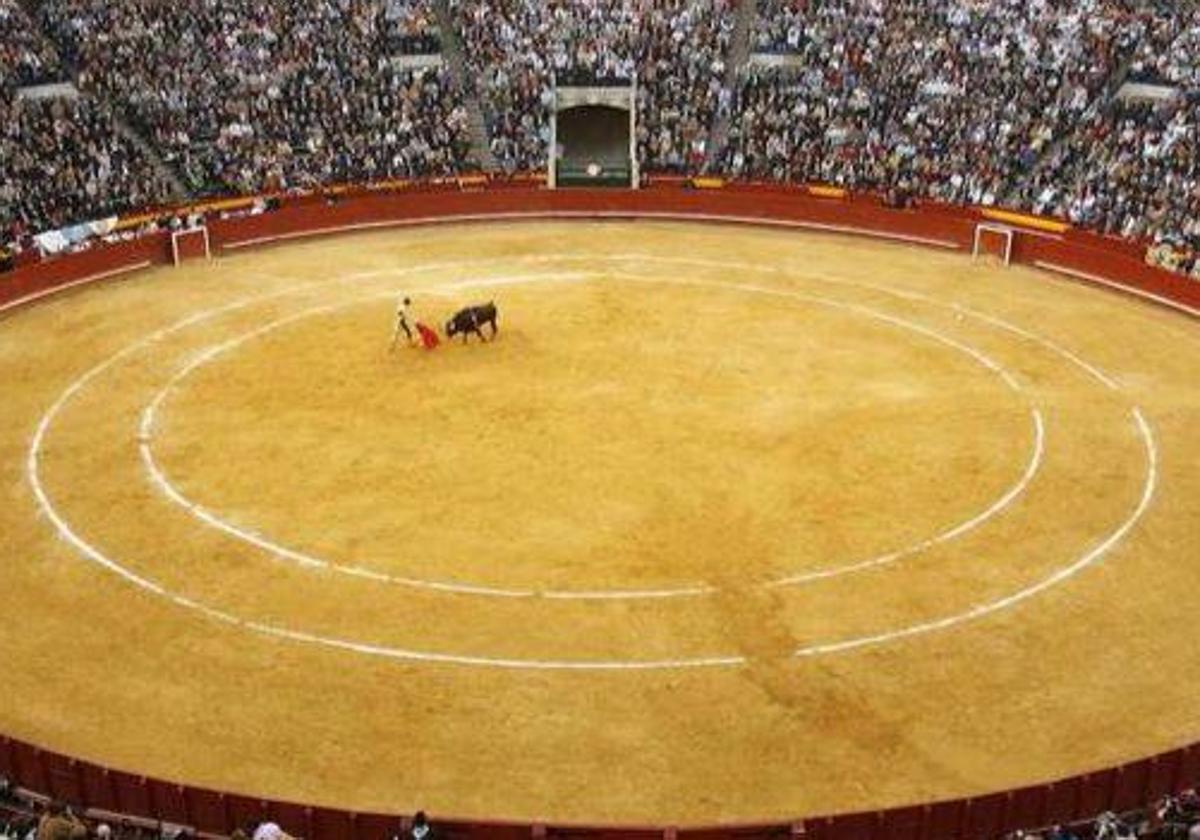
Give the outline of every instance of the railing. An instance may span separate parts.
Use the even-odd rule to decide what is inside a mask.
[[[697,221],[770,225],[876,237],[913,245],[969,250],[976,225],[991,211],[926,204],[915,210],[888,209],[876,197],[845,195],[840,191],[753,184],[694,190],[684,181],[664,180],[637,191],[583,190],[551,191],[523,182],[418,185],[386,190],[342,191],[335,202],[321,196],[286,199],[274,213],[209,221],[214,251],[220,252],[313,236],[404,225],[525,218],[677,218]],[[647,827],[594,827],[439,820],[441,836],[451,838],[711,838],[724,837],[767,838],[803,835],[811,840],[948,840],[998,837],[1011,830],[1087,819],[1102,811],[1131,809],[1200,783],[1200,746],[1190,746],[1126,764],[1062,780],[958,800],[831,816],[807,816],[792,823],[701,828]],[[401,825],[402,816],[307,806],[197,788],[106,768],[0,736],[0,772],[24,787],[85,807],[150,818],[219,835],[260,819],[271,819],[310,840],[388,840]],[[1138,247],[1124,241],[1008,217],[1015,230],[1012,259],[1125,291],[1200,315],[1200,283],[1144,264]],[[28,265],[0,278],[0,313],[49,294],[170,260],[168,236],[161,234]]]

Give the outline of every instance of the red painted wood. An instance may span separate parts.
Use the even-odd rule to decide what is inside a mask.
[[[1040,826],[1046,824],[1047,802],[1049,787],[1045,785],[1036,785],[1013,790],[1010,798],[1006,828],[1011,831],[1021,827]]]
[[[14,740],[12,745],[14,773],[13,780],[20,785],[41,792],[48,792],[49,787],[41,757],[41,749]]]
[[[117,810],[123,813],[139,816],[154,817],[149,797],[147,781],[145,777],[135,775],[123,772],[114,772],[111,777],[116,795]]]
[[[119,807],[113,782],[112,773],[107,769],[81,761],[81,768],[82,786],[85,804],[90,807],[111,811],[116,811]]]
[[[233,825],[245,829],[247,834],[251,834],[258,823],[265,821],[268,815],[268,804],[263,800],[256,798],[230,794],[226,796],[226,808]]]
[[[148,794],[154,814],[159,820],[178,825],[191,825],[191,815],[185,790],[181,785],[149,779],[148,784]]]
[[[1178,751],[1174,751],[1151,759],[1148,777],[1147,794],[1150,800],[1156,800],[1175,792],[1174,779],[1177,771]]]
[[[1118,770],[1115,777],[1112,797],[1109,809],[1117,811],[1131,810],[1141,806],[1153,798],[1150,787],[1152,760],[1144,760],[1121,766]]]
[[[313,810],[312,827],[312,836],[304,840],[358,840],[353,834],[353,825],[350,812],[324,808],[317,808]]]
[[[230,818],[226,805],[226,797],[222,794],[204,789],[186,788],[185,796],[192,823],[198,830],[211,833],[228,834],[236,827]]]
[[[1006,793],[999,793],[973,798],[968,802],[966,817],[966,836],[983,838],[998,837],[1005,833],[1005,821],[1008,802]]]
[[[957,840],[962,836],[965,823],[966,805],[966,800],[933,803],[926,818],[924,840]]]
[[[921,840],[929,810],[925,805],[897,808],[882,812],[880,826],[879,836],[888,840]]]
[[[6,736],[0,735],[0,776],[10,779],[14,779],[17,775],[15,755],[15,745],[13,740]]]
[[[395,817],[381,814],[359,813],[357,817],[357,840],[388,840],[399,833],[400,825],[400,820]]]
[[[1116,778],[1116,768],[1110,768],[1085,775],[1081,779],[1079,811],[1076,818],[1087,818],[1112,807],[1114,786]]]
[[[1044,822],[1048,825],[1069,823],[1081,818],[1080,797],[1080,792],[1083,782],[1081,777],[1074,777],[1069,779],[1060,781],[1048,786],[1047,795],[1047,809]]]
[[[74,759],[53,752],[43,752],[42,756],[48,788],[47,794],[70,805],[81,806],[84,799],[83,790],[80,784],[80,775]]]
[[[1179,752],[1178,765],[1178,774],[1176,780],[1176,791],[1182,791],[1186,789],[1200,787],[1200,745],[1193,745],[1182,748]]]

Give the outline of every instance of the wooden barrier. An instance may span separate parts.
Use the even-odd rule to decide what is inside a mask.
[[[218,253],[318,236],[408,225],[543,218],[645,218],[762,225],[856,235],[949,250],[969,250],[977,223],[998,217],[997,212],[924,203],[919,209],[889,210],[875,197],[798,189],[776,184],[725,184],[721,189],[692,189],[681,179],[664,179],[638,191],[582,190],[549,191],[526,178],[483,183],[406,184],[402,191],[343,192],[334,202],[318,196],[284,201],[276,212],[208,221],[213,250]],[[1131,763],[1063,780],[966,799],[851,814],[805,818],[802,822],[693,828],[553,826],[448,819],[438,821],[440,836],[453,839],[515,840],[529,837],[629,840],[656,838],[804,838],[811,840],[949,840],[998,837],[1013,830],[1082,820],[1105,810],[1131,808],[1200,783],[1200,746],[1189,746]],[[235,827],[270,818],[309,840],[389,840],[405,820],[400,815],[368,814],[251,798],[152,779],[83,762],[0,736],[0,773],[22,786],[88,808],[186,825],[206,833],[228,835]],[[1012,260],[1120,291],[1193,315],[1200,315],[1200,283],[1143,263],[1139,245],[1047,224],[1028,230],[1015,226]],[[170,261],[170,235],[163,233],[26,265],[0,277],[0,314],[59,292]]]
[[[957,251],[970,248],[975,226],[998,212],[925,203],[919,209],[889,210],[875,196],[824,197],[809,190],[774,184],[729,184],[718,190],[689,188],[687,182],[674,178],[638,191],[587,190],[545,190],[519,180],[490,181],[487,188],[465,188],[456,182],[407,185],[404,190],[347,192],[331,202],[318,195],[284,201],[278,211],[236,218],[210,220],[209,229],[215,252],[230,251],[323,235],[450,221],[514,220],[528,218],[649,218],[753,224],[857,235]],[[1141,245],[1070,229],[1060,234],[1015,227],[1013,260],[1121,291],[1195,315],[1200,314],[1200,282],[1143,263]],[[0,276],[0,313],[57,292],[169,261],[170,234],[160,234],[33,263]]]
[[[169,235],[161,233],[112,245],[101,245],[82,252],[61,255],[23,266],[0,276],[0,314],[15,308],[72,288],[123,275],[169,261]]]
[[[756,224],[856,234],[948,249],[966,248],[974,223],[967,214],[886,210],[874,199],[831,200],[813,197],[802,192],[752,189],[697,190],[668,186],[634,191],[497,189],[482,192],[436,191],[370,194],[328,203],[313,198],[285,205],[278,211],[245,218],[213,221],[209,226],[213,247],[220,252],[315,236],[454,220],[512,220],[542,218],[650,218]]]

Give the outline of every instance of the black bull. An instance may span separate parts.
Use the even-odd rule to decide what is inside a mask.
[[[493,301],[483,305],[467,307],[456,313],[445,325],[445,331],[447,338],[452,338],[456,335],[462,334],[464,343],[466,343],[470,334],[475,334],[483,341],[488,340],[480,328],[486,324],[491,326],[491,337],[495,338],[497,331],[497,310]]]

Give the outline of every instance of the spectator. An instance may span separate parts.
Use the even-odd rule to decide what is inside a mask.
[[[37,840],[83,840],[87,835],[87,828],[72,812],[69,807],[58,801],[52,801],[47,806],[38,824],[36,836]]]
[[[263,821],[257,825],[251,836],[251,840],[297,840],[293,836],[284,831],[278,824],[272,821]]]
[[[424,811],[417,811],[414,816],[412,824],[409,831],[409,837],[413,840],[434,840],[434,834]]]
[[[1149,263],[1200,277],[1200,8],[1151,0],[922,0],[760,0],[750,36],[754,48],[780,56],[783,67],[744,67],[731,91],[724,84],[735,15],[733,0],[449,0],[465,45],[471,82],[485,103],[492,151],[507,170],[541,169],[548,159],[551,84],[558,80],[638,79],[637,151],[644,170],[699,172],[715,160],[732,177],[833,184],[880,193],[888,206],[905,207],[918,200],[1017,207],[1146,243]],[[435,55],[442,45],[431,0],[248,0],[171,4],[155,0],[44,0],[33,22],[16,0],[0,0],[0,264],[9,264],[35,233],[167,201],[174,191],[153,158],[161,157],[193,193],[268,193],[323,189],[333,184],[454,175],[473,166],[465,96]],[[1172,87],[1173,96],[1151,102],[1113,100],[1112,90],[1127,63],[1131,78]],[[62,78],[70,67],[84,96],[43,101],[17,95],[22,84]],[[731,118],[726,146],[712,150],[711,126],[723,115]],[[131,125],[154,152],[126,137]]]

